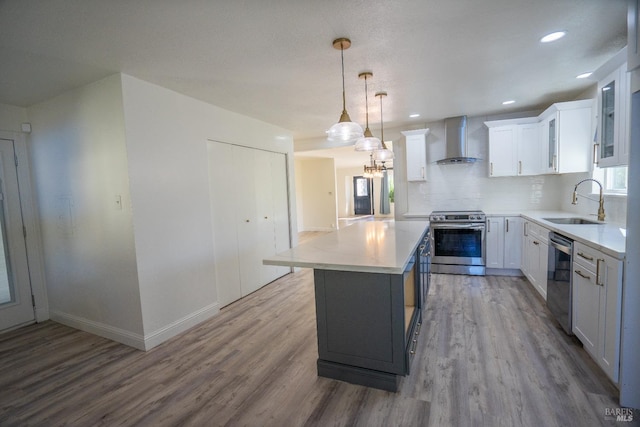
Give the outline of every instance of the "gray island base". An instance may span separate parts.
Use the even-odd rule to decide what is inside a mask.
[[[421,253],[428,242],[428,222],[378,222],[374,221],[355,224],[342,230],[325,235],[264,261],[268,264],[311,267],[314,262],[314,279],[318,349],[317,371],[320,376],[390,391],[397,391],[401,378],[409,373],[422,322],[422,309],[428,286],[428,262]],[[358,263],[351,251],[351,265],[328,264],[321,253],[332,253],[334,258],[340,258],[334,251],[347,250],[359,246],[368,246],[367,250],[359,252],[362,259]]]

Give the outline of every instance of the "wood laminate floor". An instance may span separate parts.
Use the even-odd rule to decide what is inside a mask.
[[[213,426],[571,426],[630,425],[634,423],[617,423],[606,415],[607,408],[618,408],[616,391],[582,349],[577,339],[565,336],[524,278],[434,275],[412,374],[404,379],[397,394],[316,377],[317,350],[312,271],[306,269],[279,280],[222,310],[217,316],[146,353],[50,321],[0,335],[0,426],[131,426],[172,426],[176,425]]]

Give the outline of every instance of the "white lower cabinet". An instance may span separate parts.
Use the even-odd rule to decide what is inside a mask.
[[[517,216],[504,217],[504,269],[521,269],[522,250],[523,230],[523,221],[521,217]]]
[[[290,247],[286,159],[284,154],[211,141],[208,146],[210,187],[211,191],[216,277],[219,305],[224,306],[254,291],[289,272],[289,267],[263,265],[262,260]]]
[[[501,217],[503,216],[487,216],[486,233],[486,268],[491,269],[521,269],[522,232],[522,218],[515,216]]]
[[[486,238],[485,242],[486,252],[486,268],[500,269],[504,268],[504,217],[487,217],[486,224]]]
[[[612,381],[618,384],[619,374],[622,280],[623,262],[579,242],[575,242],[574,247],[572,280],[573,278],[573,332],[582,343],[584,348],[595,360]]]
[[[523,226],[522,267],[521,268],[524,274],[534,287],[542,296],[546,301],[547,291],[548,248],[548,238],[549,230],[525,219]]]

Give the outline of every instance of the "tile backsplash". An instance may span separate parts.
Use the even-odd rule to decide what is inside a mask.
[[[589,174],[545,175],[526,177],[488,177],[488,131],[484,124],[488,117],[468,117],[468,155],[480,159],[474,163],[466,164],[437,165],[436,161],[444,157],[445,152],[444,137],[444,121],[428,123],[429,132],[427,136],[427,180],[423,182],[408,182],[396,177],[396,219],[403,219],[403,213],[420,214],[427,214],[434,210],[466,210],[479,209],[489,212],[506,212],[522,210],[563,210],[583,215],[589,215],[596,212],[598,207],[597,202],[582,199],[577,206],[571,205],[571,195],[574,186],[579,180],[589,177]],[[626,197],[606,197],[605,205],[608,221],[624,223],[626,218]],[[395,173],[404,176],[404,144],[401,138],[399,141],[394,140],[394,151],[396,151]],[[588,193],[589,187],[583,188],[583,193]]]

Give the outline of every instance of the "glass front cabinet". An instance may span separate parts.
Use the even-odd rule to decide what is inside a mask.
[[[626,63],[615,70],[599,81],[598,88],[597,133],[594,149],[595,164],[600,167],[624,166],[628,164],[628,148],[629,130],[628,126],[629,98],[628,94],[629,82],[629,76],[626,70]]]

